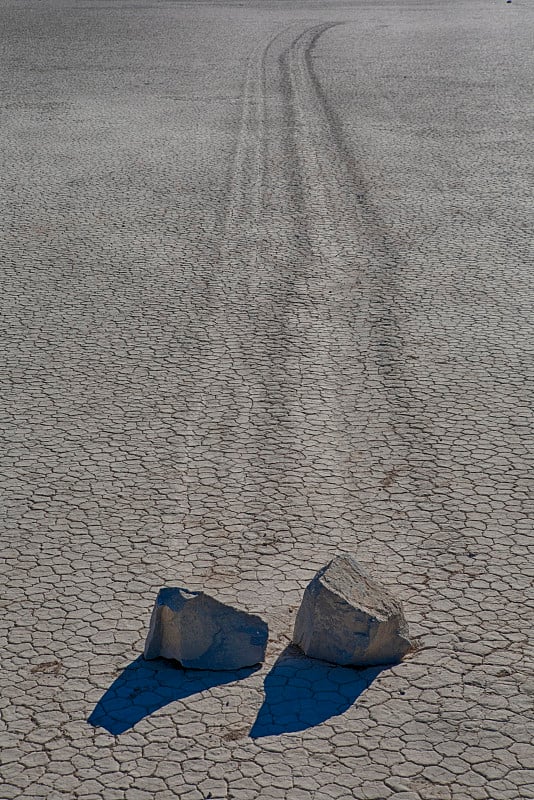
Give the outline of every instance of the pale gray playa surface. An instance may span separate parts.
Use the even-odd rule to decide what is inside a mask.
[[[1,200],[3,336],[1,477],[3,488],[2,745],[2,800],[171,800],[283,798],[287,800],[517,800],[534,798],[532,723],[533,680],[527,640],[532,627],[533,360],[531,214],[529,193],[534,7],[528,0],[424,2],[43,2],[2,2]],[[307,661],[286,648],[304,586],[338,549],[349,551],[402,600],[412,635],[420,637],[421,650],[393,669],[360,673]],[[267,620],[272,635],[266,664],[260,671],[202,675],[176,672],[161,662],[138,662],[156,592],[163,585],[200,589]]]

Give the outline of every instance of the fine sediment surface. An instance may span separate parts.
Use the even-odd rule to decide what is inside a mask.
[[[532,558],[533,390],[531,137],[532,7],[524,0],[502,2],[367,0],[340,2],[22,2],[2,3],[3,67],[0,73],[2,136],[0,199],[2,330],[0,481],[3,549],[2,798],[116,800],[221,799],[532,800]],[[400,598],[419,649],[393,668],[355,671],[305,659],[288,643],[302,592],[313,575],[339,551],[349,551]],[[267,620],[271,637],[266,664],[258,671],[199,673],[139,659],[156,593],[164,585],[200,590]]]

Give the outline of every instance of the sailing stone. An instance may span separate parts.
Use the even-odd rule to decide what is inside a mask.
[[[350,554],[342,554],[337,556],[326,566],[317,573],[306,589],[295,622],[293,640],[307,656],[342,665],[365,666],[396,663],[401,660],[411,647],[407,625],[400,602],[381,584],[370,576]]]
[[[268,634],[268,626],[260,617],[238,610],[222,603],[202,592],[195,592],[182,588],[162,588],[158,594],[152,614],[144,651],[145,660],[160,657],[177,660],[183,667],[207,670],[234,670],[255,665],[264,660]]]

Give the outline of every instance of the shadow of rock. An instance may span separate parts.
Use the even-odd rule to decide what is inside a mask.
[[[300,731],[313,727],[347,710],[368,687],[380,672],[388,668],[382,666],[362,668],[343,667],[308,658],[294,645],[290,645],[280,655],[264,682],[265,698],[249,735],[254,738]]]
[[[186,698],[216,686],[231,683],[249,676],[260,667],[255,667],[232,671],[215,671],[184,669],[176,662],[159,659],[147,661],[141,656],[126,667],[97,703],[88,720],[89,724],[102,727],[113,735],[118,735],[132,728],[141,720],[169,703]]]

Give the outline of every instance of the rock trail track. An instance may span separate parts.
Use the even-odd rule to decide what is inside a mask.
[[[318,34],[330,26],[297,24],[278,32],[255,49],[247,65],[242,115],[216,276],[209,276],[209,313],[215,313],[209,349],[219,343],[224,361],[223,385],[234,394],[225,406],[236,410],[240,434],[230,428],[227,441],[221,442],[222,451],[235,449],[234,458],[246,480],[237,499],[246,515],[249,507],[243,492],[264,501],[264,507],[256,510],[243,535],[231,538],[237,562],[250,547],[267,535],[274,503],[279,504],[276,514],[292,542],[291,517],[299,519],[299,509],[311,516],[305,524],[311,538],[318,534],[311,529],[319,521],[314,506],[314,484],[321,469],[337,469],[340,480],[345,480],[348,423],[343,407],[343,391],[339,371],[355,326],[353,299],[337,308],[344,284],[350,280],[350,257],[335,250],[343,245],[337,234],[338,219],[329,211],[325,194],[332,191],[334,164],[326,171],[320,147],[326,136],[314,114],[316,98],[309,75],[307,53]],[[311,182],[316,213],[305,204]],[[285,485],[291,471],[292,486]]]
[[[534,355],[527,106],[534,66],[528,33],[532,7],[462,0],[313,2],[72,3],[68,0],[5,2],[1,9],[7,69],[0,71],[3,142],[0,228],[3,241],[0,454],[3,596],[0,800],[332,800],[533,800],[532,564]],[[393,669],[355,671],[308,660],[289,645],[294,615],[308,580],[338,550],[349,550],[401,598],[418,649]],[[266,665],[256,671],[202,674],[140,659],[154,597],[160,587],[182,584],[263,616],[271,631]]]

